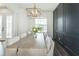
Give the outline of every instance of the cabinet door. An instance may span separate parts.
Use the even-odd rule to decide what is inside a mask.
[[[66,18],[67,22],[66,20],[67,25],[66,23],[67,27],[67,33],[69,34],[73,34],[78,33],[79,29],[79,4],[76,4],[72,3],[74,4],[69,4],[70,6],[70,8],[67,8],[69,12],[68,11],[68,16],[66,17],[67,19]],[[68,18],[69,18],[69,19],[68,20]]]
[[[58,14],[57,25],[58,33],[57,31],[58,36],[58,40],[62,40],[63,39],[64,29],[64,18],[63,7],[64,9],[63,4],[59,4],[58,9]]]
[[[53,30],[54,34],[53,32],[53,38],[56,39],[57,39],[57,22],[58,14],[57,16],[58,8],[56,8],[53,13]]]
[[[71,18],[67,21],[69,22],[67,30],[67,37],[66,41],[70,42],[66,44],[68,45],[66,46],[70,47],[70,49],[77,53],[79,56],[79,4],[69,4],[71,5],[70,9],[71,7]]]
[[[70,4],[66,3],[67,4],[63,4],[63,37],[61,41],[65,44],[66,43],[68,43],[64,40],[66,40],[66,36],[69,29],[69,21],[71,17],[71,11]]]
[[[64,23],[65,27],[64,25],[65,29],[65,33],[62,41],[63,41],[64,44],[68,47],[74,52],[78,54],[76,55],[79,55],[79,4],[64,4],[64,13],[65,25]]]
[[[58,9],[57,15],[58,13],[57,22],[57,32],[62,34],[63,32],[63,4],[59,4]]]
[[[61,38],[63,33],[63,4],[59,4],[59,5],[54,12],[54,22],[53,20],[54,24],[54,35],[55,33],[54,38],[55,36],[58,41],[59,37]]]

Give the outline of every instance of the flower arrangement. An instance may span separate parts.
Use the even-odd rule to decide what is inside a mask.
[[[41,32],[42,31],[42,27],[33,27],[32,30],[32,32],[37,33],[37,32]]]

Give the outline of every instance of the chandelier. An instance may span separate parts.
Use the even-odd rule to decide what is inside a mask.
[[[27,14],[27,15],[32,17],[36,17],[40,16],[41,12],[41,9],[40,8],[36,8],[36,4],[35,3],[33,8],[26,8]]]

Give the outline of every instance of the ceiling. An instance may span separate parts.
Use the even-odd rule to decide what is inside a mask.
[[[2,5],[9,7],[7,8],[11,8],[15,10],[14,6],[15,7],[20,9],[33,8],[34,7],[34,3],[4,3],[6,4],[1,3],[0,6],[4,6]],[[58,3],[36,3],[36,7],[39,8],[41,8],[42,11],[53,11],[58,5]]]
[[[57,7],[58,3],[36,3],[36,6],[37,8],[41,8],[41,10],[52,11]],[[33,8],[34,7],[34,3],[7,3],[7,4],[2,4],[2,5],[6,5],[7,6],[8,5],[8,7],[11,7],[12,6],[13,7],[13,6],[16,6],[16,8],[20,8],[20,9]],[[1,4],[0,5],[1,5]]]
[[[58,3],[36,3],[36,7],[39,8],[41,8],[43,10],[52,10],[52,11],[57,7]],[[34,3],[20,3],[16,4],[19,8],[30,8],[34,7]]]

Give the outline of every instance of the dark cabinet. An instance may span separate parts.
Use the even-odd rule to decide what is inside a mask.
[[[63,33],[63,24],[62,26],[63,22],[63,4],[61,4],[57,7],[59,8],[56,8],[55,12],[54,10],[54,17],[53,15],[54,19],[53,21],[54,23],[53,22],[54,27],[53,25],[54,29],[53,28],[54,32],[53,30],[54,34],[54,39],[59,39],[59,36],[63,37],[62,36],[60,33]]]
[[[61,41],[64,47],[65,45],[69,50],[71,53],[71,50],[74,55],[79,55],[79,3],[60,3],[62,4],[58,4],[60,5],[55,9],[53,13],[54,14],[53,18],[54,17],[53,21],[54,35],[53,33],[54,37],[53,35],[54,39],[54,40],[59,41]],[[57,44],[55,48],[57,50],[58,49],[59,51],[60,48],[57,48]],[[56,50],[55,52],[57,52]]]

